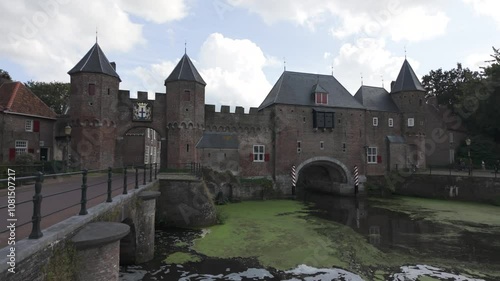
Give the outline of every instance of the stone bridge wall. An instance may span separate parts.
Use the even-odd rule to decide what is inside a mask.
[[[141,200],[138,196],[140,192],[158,189],[157,181],[131,191],[126,195],[119,195],[114,197],[112,203],[103,203],[89,209],[87,215],[81,216],[77,215],[70,218],[43,230],[43,236],[38,239],[24,239],[20,241],[16,241],[15,273],[13,274],[7,271],[9,266],[7,257],[10,245],[0,250],[0,280],[18,281],[67,280],[74,280],[74,275],[78,268],[76,268],[76,251],[70,240],[82,227],[91,222],[105,221],[116,222],[122,222],[128,218],[135,224],[135,229],[140,229],[140,224],[144,221],[142,217],[144,214],[137,210]],[[140,235],[147,235],[147,233],[138,233],[135,239],[141,239]]]

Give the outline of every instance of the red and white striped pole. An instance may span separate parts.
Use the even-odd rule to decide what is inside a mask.
[[[292,190],[292,195],[295,195],[296,179],[296,169],[295,165],[292,165],[291,170],[291,174]]]
[[[354,168],[354,190],[355,196],[358,192],[359,182],[359,173],[357,165],[355,165]]]

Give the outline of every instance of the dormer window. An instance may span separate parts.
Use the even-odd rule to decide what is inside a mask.
[[[328,94],[323,92],[316,92],[315,94],[315,98],[316,104],[324,104],[324,105],[328,104]]]

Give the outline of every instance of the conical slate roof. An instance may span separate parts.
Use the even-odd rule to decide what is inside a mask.
[[[186,53],[179,62],[172,72],[165,81],[165,86],[167,82],[176,81],[194,81],[199,83],[203,85],[207,85],[195,67],[190,59]]]
[[[406,91],[425,91],[419,80],[413,70],[406,58],[401,69],[397,78],[395,82],[391,88],[391,93]]]
[[[104,74],[118,78],[121,82],[121,80],[119,76],[106,57],[104,53],[101,49],[97,42],[95,44],[87,53],[87,54],[67,73],[71,75],[73,74],[85,72],[90,73],[99,73]]]

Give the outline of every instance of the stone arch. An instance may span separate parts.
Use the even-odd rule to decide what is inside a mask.
[[[187,124],[185,122],[181,122],[180,128],[182,129],[186,129],[187,128]]]
[[[179,127],[177,122],[174,122],[173,127],[175,129],[177,129]]]
[[[337,159],[330,157],[320,156],[307,159],[297,166],[296,170],[297,180],[297,186],[301,185],[305,188],[314,186],[318,190],[335,193],[347,193],[354,188],[352,174],[345,164]]]
[[[130,226],[130,231],[127,235],[120,240],[120,265],[128,265],[135,264],[137,243],[136,240],[136,232],[135,225],[132,219],[127,218],[121,222]]]
[[[224,127],[224,131],[227,132],[231,131],[230,130],[230,128],[231,127],[228,126]]]
[[[221,126],[219,126],[218,131],[218,132],[222,132],[223,131],[223,127]]]
[[[188,129],[194,129],[194,124],[191,122],[189,122],[188,127]]]

